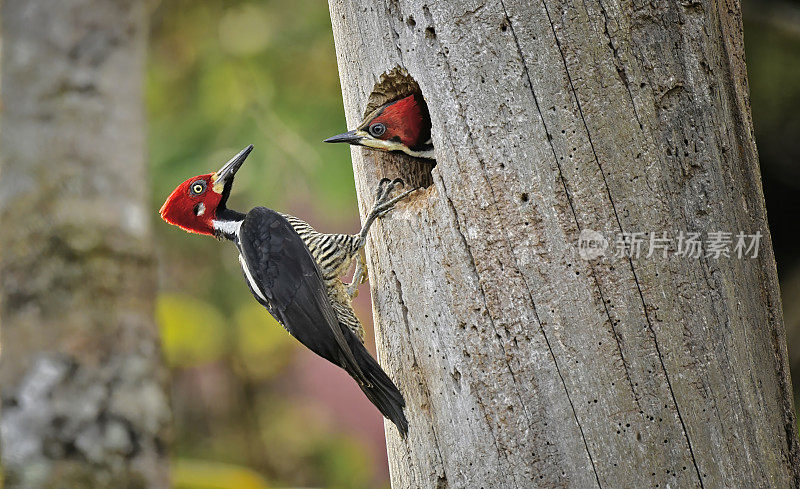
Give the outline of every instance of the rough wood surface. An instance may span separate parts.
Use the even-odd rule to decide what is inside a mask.
[[[2,166],[0,179],[0,318],[2,322],[2,415],[0,419],[4,488],[167,488],[165,438],[169,412],[153,314],[155,280],[149,219],[153,209],[148,209],[142,89],[146,30],[144,3],[134,0],[5,0],[2,12]]]
[[[519,1],[329,0],[348,126],[356,126],[379,75],[400,65],[419,82],[430,109],[437,160],[429,187],[391,213],[371,231],[368,253],[380,360],[407,397],[410,432],[406,442],[387,429],[393,488],[650,487],[799,487],[800,463],[777,278],[766,219],[750,113],[739,4],[733,0],[652,1],[572,0]],[[764,234],[758,259],[658,257],[581,259],[577,244],[581,230],[595,230],[611,238],[622,232],[742,232]],[[405,176],[420,182],[421,165],[406,157],[352,149],[361,214],[371,205],[372,190],[379,177]]]

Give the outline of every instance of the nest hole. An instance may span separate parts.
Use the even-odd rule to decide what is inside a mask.
[[[396,152],[369,151],[367,156],[379,170],[377,175],[381,178],[401,178],[408,185],[414,187],[429,188],[433,183],[432,170],[436,164],[437,160],[410,156],[404,153]],[[429,124],[430,118],[426,100],[418,84],[404,68],[397,67],[381,75],[370,95],[364,114],[365,117],[375,110],[386,104],[417,93],[424,106],[423,111]],[[426,130],[430,133],[430,127]]]

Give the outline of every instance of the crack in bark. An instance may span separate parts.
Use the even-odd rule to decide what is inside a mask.
[[[587,265],[591,271],[607,316],[612,335],[615,339],[620,359],[622,363],[626,378],[631,389],[635,402],[639,407],[639,398],[635,391],[628,364],[623,353],[622,347],[619,338],[621,337],[614,326],[614,321],[607,306],[605,298],[599,283],[596,271],[589,261]],[[548,128],[536,96],[522,49],[512,23],[508,15],[503,1],[501,0],[501,4],[504,9],[504,14],[517,48],[520,58],[537,111],[539,113],[545,133],[549,134]],[[554,158],[559,173],[559,177],[563,187],[575,224],[579,231],[582,229],[574,207],[558,157],[551,139],[548,137],[548,143]]]
[[[392,14],[392,10],[389,6],[388,2],[384,0],[384,9],[386,13],[387,23],[389,28],[392,33],[393,44],[394,44],[396,48],[398,53],[398,57],[401,62],[400,64],[402,65],[403,53],[399,43],[400,35],[398,29],[394,25],[393,19],[395,18]]]
[[[411,332],[408,315],[408,308],[406,305],[402,289],[402,285],[398,278],[391,260],[391,253],[385,254],[389,259],[390,264],[392,265],[391,274],[394,281],[395,287],[401,307],[403,322],[409,338],[411,340]],[[430,423],[433,440],[433,444],[437,453],[439,463],[442,471],[442,475],[447,481],[447,476],[444,462],[435,428],[435,423]],[[420,367],[414,347],[413,342],[409,340],[409,348],[412,354],[413,366]],[[418,382],[418,385],[424,385],[424,394],[427,399],[427,404],[431,405],[431,395],[427,383]]]
[[[643,130],[643,125],[639,116],[626,71],[623,65],[622,60],[619,55],[619,48],[615,46],[609,30],[608,23],[609,19],[605,8],[601,0],[597,1],[604,19],[604,33],[609,40],[608,44],[612,52],[615,67],[620,78],[627,91],[631,102],[631,106],[636,120],[641,130]],[[585,0],[583,1],[587,16],[589,16],[589,12]]]
[[[480,276],[475,263],[475,258],[467,241],[465,236],[461,230],[457,209],[448,195],[445,183],[441,176],[438,177],[443,189],[442,193],[445,198],[451,211],[455,226],[454,227],[460,238],[468,258],[468,265],[476,280],[478,290],[480,294],[489,323],[497,338],[500,336],[491,314],[488,314],[489,307],[486,295],[481,284]],[[514,385],[518,385],[514,372],[508,360],[508,356],[502,341],[498,341],[499,346],[503,354],[503,360],[511,376]],[[529,429],[533,429],[532,423],[519,390],[515,389],[518,398],[527,422]],[[493,441],[498,452],[502,453],[508,464],[512,465],[505,450],[501,450],[493,434]],[[483,407],[482,403],[478,403]],[[516,485],[516,477],[514,477]],[[493,433],[491,429],[489,431]]]
[[[477,280],[477,284],[486,310],[489,311],[488,302],[486,295],[480,282],[480,276],[475,263],[475,258],[463,233],[460,228],[459,220],[457,211],[447,192],[446,186],[443,179],[439,175],[439,179],[442,186],[444,196],[453,214],[453,218],[456,225],[455,227],[460,237],[466,251],[469,257],[469,265]],[[449,63],[441,48],[441,43],[436,38],[435,41],[439,48],[439,52],[442,56],[451,85],[455,92],[455,85],[452,79],[452,71]],[[504,361],[515,385],[518,384],[515,373],[508,360],[508,356],[502,341],[498,341],[499,345],[504,355]],[[533,429],[534,427],[529,413],[526,404],[517,389],[517,394],[529,429]],[[474,138],[466,119],[463,115],[464,110],[459,102],[459,113],[461,114],[468,137],[472,143],[472,148],[477,147],[474,143]],[[428,8],[423,6],[423,12],[426,19],[430,25],[434,24],[432,16]],[[492,317],[487,314],[489,321],[496,336],[500,336]],[[484,160],[476,154],[483,170],[484,176],[486,178],[486,172]],[[487,178],[495,205],[497,200],[493,189]],[[509,241],[507,235],[505,240]]]
[[[544,336],[544,331],[535,309],[535,304],[528,285],[525,281],[517,261],[513,254],[511,242],[505,227],[499,226],[504,232],[504,236],[510,256],[514,263],[515,267],[522,277],[523,283],[529,294],[535,317]],[[476,154],[477,159],[481,166],[484,179],[490,191],[493,202],[493,207],[497,209],[498,201],[494,189],[488,176],[484,160],[480,155]],[[480,282],[480,276],[475,265],[475,261],[465,237],[459,228],[459,233],[470,257],[471,268]],[[464,118],[463,122],[472,148],[477,148],[472,132]],[[520,396],[520,404],[522,405],[529,427],[532,427],[532,422],[526,405]],[[445,192],[445,196],[458,224],[458,215],[454,205],[448,195]],[[515,374],[509,362],[506,359],[506,364],[514,382],[516,384]],[[486,297],[482,287],[479,287],[485,304],[487,303]],[[493,320],[489,317],[492,325],[494,332],[499,335]],[[506,355],[505,347],[500,341],[501,348]],[[463,108],[459,105],[459,112],[463,114]],[[443,180],[442,184],[446,191]],[[555,356],[553,355],[554,363],[555,363]],[[545,336],[545,341],[549,344]]]
[[[641,288],[632,260],[629,256],[628,261],[642,306],[645,319],[652,337],[657,356],[659,360],[678,419],[681,425],[694,468],[697,474],[700,487],[704,488],[702,477],[692,446],[689,434],[679,408],[676,398],[656,335]],[[542,0],[542,4],[548,19],[552,33],[563,62],[566,75],[570,85],[570,89],[575,99],[576,105],[586,132],[587,136],[594,158],[601,173],[612,210],[621,233],[624,232],[621,222],[617,212],[605,174],[596,152],[586,120],[581,107],[580,101],[570,75],[568,65],[559,40],[546,3]]]
[[[796,414],[792,404],[792,391],[789,368],[780,352],[787,349],[785,337],[779,329],[784,324],[781,317],[780,293],[771,295],[768,291],[778,291],[779,287],[771,286],[768,274],[763,273],[764,269],[774,267],[774,253],[772,248],[768,223],[760,217],[766,216],[758,171],[759,166],[757,159],[755,165],[741,165],[750,171],[745,172],[750,188],[758,190],[753,193],[762,197],[753,204],[762,211],[756,214],[757,225],[764,230],[767,238],[764,252],[759,257],[762,290],[768,306],[769,316],[774,317],[778,316],[778,320],[770,321],[772,341],[779,386],[779,392],[783,393],[782,400],[782,407],[788,454],[788,460],[797,460],[800,455],[800,440],[793,434],[797,423]],[[723,38],[721,45],[724,55],[723,67],[728,73],[728,79],[736,81],[741,80],[743,85],[733,83],[725,91],[733,103],[736,118],[747,123],[735,126],[740,130],[733,130],[737,144],[735,146],[739,151],[739,161],[747,161],[746,147],[755,141],[753,132],[752,117],[749,110],[750,102],[745,63],[746,54],[741,43],[741,34],[738,37]],[[717,10],[717,26],[720,32],[729,32],[722,23],[723,3],[719,3]],[[800,487],[800,466],[795,465],[792,470],[795,486]],[[743,29],[741,16],[729,20],[735,25],[734,29],[741,33]],[[735,12],[729,5],[725,5],[729,17]],[[749,126],[750,130],[744,135],[741,128]],[[735,63],[736,55],[740,56],[740,67]],[[735,45],[729,47],[729,41]]]
[[[533,311],[534,317],[550,354],[574,416],[578,428],[583,439],[587,454],[592,465],[598,485],[600,486],[599,478],[594,463],[583,429],[577,415],[574,404],[559,366],[558,361],[540,319],[530,287],[513,252],[513,247],[506,228],[501,226],[510,256],[515,268],[518,272],[528,295]],[[498,200],[493,186],[489,178],[484,159],[476,154],[485,181],[490,191],[493,201],[493,207],[498,207]],[[475,262],[463,233],[459,230],[465,247],[469,253],[473,270],[480,281],[480,276],[475,266]],[[533,426],[526,405],[520,397],[520,401],[528,424]],[[476,148],[473,135],[465,120],[464,124],[471,143],[471,147]],[[517,383],[516,377],[510,363],[506,361],[510,373],[515,384]],[[449,204],[457,221],[457,213],[451,200],[446,196]],[[499,336],[493,321],[491,321],[494,332]],[[505,355],[506,351],[501,341],[500,345]],[[486,301],[485,295],[481,287],[482,298]]]
[[[589,449],[583,429],[578,418],[574,405],[559,367],[557,359],[539,318],[531,291],[512,252],[509,254],[521,276],[532,306],[535,318],[547,346],[571,409],[577,426],[581,434],[587,454],[593,470],[597,483],[601,487],[593,458]],[[469,264],[478,282],[478,287],[485,307],[488,311],[488,301],[480,281],[480,275],[475,264],[475,259],[466,238],[460,228],[457,210],[449,196],[443,178],[439,177],[443,190],[443,194],[453,214],[457,230],[469,258]],[[494,207],[497,207],[498,201],[493,187],[488,177],[484,159],[476,154],[482,170],[483,175],[491,192]],[[505,362],[513,383],[518,385],[515,372],[510,364],[505,347],[501,340],[498,343],[503,353]],[[530,414],[520,392],[516,390],[519,401],[529,429],[534,428]],[[468,138],[472,143],[473,148],[477,147],[474,141],[474,137],[465,117],[463,108],[459,102],[459,112],[462,117]],[[448,60],[443,56],[451,86],[455,89]],[[496,336],[501,337],[491,315],[487,315],[491,326]],[[432,25],[433,19],[428,9],[424,7],[424,13],[427,21]],[[506,230],[505,240],[510,248],[510,239]],[[440,42],[436,40],[440,52],[442,53]]]
[[[538,316],[529,286],[528,291],[537,321],[551,356],[573,412],[573,416],[581,433],[582,439],[593,470],[598,487],[602,487],[597,470],[585,434],[578,418],[577,413],[556,359],[555,354]],[[540,116],[546,134],[550,134],[535,93],[527,64],[518,38],[504,2],[500,0],[504,16],[516,46],[537,111]],[[577,216],[566,182],[564,175],[552,142],[552,138],[548,137],[548,143],[553,154],[563,188],[576,225],[580,231],[580,226]],[[618,349],[625,373],[632,390],[635,399],[637,399],[627,365],[618,339],[618,335],[613,325],[613,321],[607,308],[601,290],[599,290],[613,335],[617,341]],[[597,284],[596,274],[591,266],[592,273]],[[527,285],[523,274],[523,282]]]
[[[713,276],[714,274],[707,257],[701,256],[698,261],[701,265],[700,268],[709,290],[714,291],[719,290],[720,286],[712,281],[716,282]],[[716,306],[717,301],[712,299],[709,304],[718,322],[724,324],[727,332],[733,333],[730,327],[730,319],[720,314]],[[738,376],[732,376],[733,383],[737,397],[740,400],[744,398]],[[727,363],[728,371],[732,370],[733,363],[731,359],[727,348],[723,348],[724,358]],[[755,438],[752,425],[747,424],[743,427],[754,440]],[[747,455],[747,459],[751,459],[749,447],[744,445],[744,449]],[[754,480],[757,480],[754,473],[753,463],[749,468]],[[743,409],[739,404],[740,411],[735,415],[743,414]],[[763,480],[766,476],[764,475],[762,470],[759,478]],[[713,404],[715,411],[719,414],[715,401]],[[726,425],[723,421],[722,426]],[[720,416],[717,417],[722,420]]]

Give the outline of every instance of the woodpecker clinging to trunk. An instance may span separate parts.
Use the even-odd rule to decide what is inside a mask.
[[[187,231],[227,239],[234,242],[239,251],[239,261],[248,286],[258,302],[262,304],[288,332],[312,351],[340,367],[355,379],[361,389],[382,414],[396,425],[401,435],[405,436],[408,426],[403,410],[405,403],[402,394],[363,345],[363,329],[352,308],[351,301],[359,285],[365,278],[362,255],[369,226],[414,190],[408,190],[393,198],[389,196],[401,181],[382,180],[379,186],[375,206],[357,235],[319,233],[301,219],[258,206],[245,214],[226,207],[235,174],[253,149],[251,144],[231,159],[216,173],[201,175],[185,181],[174,190],[159,211],[164,220]],[[356,260],[356,272],[348,289],[340,278]]]
[[[323,142],[334,143],[343,142],[388,151],[401,151],[411,156],[431,159],[435,159],[431,137],[431,123],[427,106],[421,94],[415,93],[388,103],[370,112],[356,129],[328,138]]]

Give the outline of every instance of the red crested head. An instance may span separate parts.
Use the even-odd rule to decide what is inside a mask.
[[[426,103],[421,94],[415,93],[384,105],[369,114],[357,129],[326,139],[325,142],[345,142],[387,151],[401,151],[412,156],[427,158],[434,158],[431,140],[431,122]]]
[[[219,213],[224,209],[231,190],[234,176],[254,147],[250,145],[231,159],[216,173],[201,175],[189,179],[180,184],[169,196],[159,211],[162,218],[167,222],[189,232],[213,236],[216,234],[214,224]]]
[[[222,199],[222,194],[214,191],[214,174],[207,174],[198,176],[187,180],[178,186],[170,195],[160,209],[160,215],[165,221],[189,232],[208,235],[214,235],[213,221],[219,204]]]
[[[415,148],[430,137],[430,122],[427,117],[427,109],[423,109],[423,101],[417,99],[418,95],[414,94],[386,105],[366,126],[366,130],[374,137],[381,140],[391,140],[399,142],[410,148]],[[422,137],[426,138],[421,141]]]

